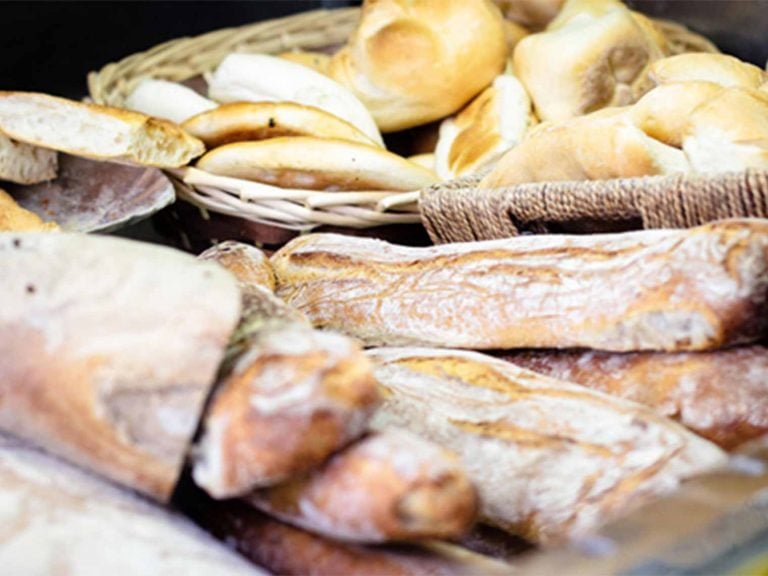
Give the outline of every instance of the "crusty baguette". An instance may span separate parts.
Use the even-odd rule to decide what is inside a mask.
[[[263,511],[288,523],[337,540],[366,543],[422,540],[430,538],[454,539],[466,533],[474,521],[478,504],[475,490],[455,456],[444,449],[404,432],[391,430],[365,437],[340,452],[318,470],[270,489],[258,491],[246,497],[247,501]]]
[[[686,230],[658,230],[584,236],[533,236],[422,248],[401,247],[374,240],[327,234],[308,235],[291,241],[271,258],[278,284],[277,295],[307,314],[315,326],[331,328],[358,337],[370,345],[402,345],[415,344],[482,349],[586,347],[618,351],[647,350],[705,350],[758,339],[766,328],[766,288],[768,284],[768,221],[747,219],[722,221]]]
[[[202,260],[214,261],[228,270],[233,274],[242,286],[259,286],[271,292],[275,290],[275,282],[274,273],[268,258],[264,252],[252,245],[230,240],[219,243],[201,253],[198,258]]]
[[[473,352],[410,348],[370,351],[386,399],[371,423],[374,429],[404,428],[457,452],[480,493],[482,519],[537,542],[552,543],[564,537],[582,536],[647,496],[674,488],[680,480],[724,463],[726,455],[717,447],[670,420],[656,415],[646,407],[524,370],[506,362]]]
[[[80,576],[152,576],[201,576],[213,574],[224,576],[259,576],[264,572],[240,558],[182,516],[165,509],[69,464],[42,453],[15,439],[0,434],[0,491],[2,495],[2,545],[0,549],[0,562],[3,574],[25,576],[75,575]]]
[[[0,188],[0,232],[23,232],[46,231],[55,231],[59,228],[56,222],[45,222],[36,214],[20,206],[7,192]]]
[[[469,551],[458,546],[435,542],[397,547],[379,546],[372,547],[330,540],[274,520],[241,501],[224,502],[211,500],[190,486],[185,486],[186,490],[178,492],[178,505],[199,524],[218,538],[227,542],[243,555],[275,573],[290,576],[364,575],[369,576],[485,576],[508,575],[513,568],[509,565]]]
[[[768,347],[755,346],[700,353],[637,353],[619,354],[590,351],[529,351],[504,354],[504,359],[524,368],[555,378],[580,384],[596,390],[647,405],[659,414],[676,419],[693,431],[727,449],[731,449],[746,441],[768,433]]]
[[[45,148],[96,159],[122,160],[145,165],[167,168],[181,166],[203,153],[204,144],[172,123],[127,110],[79,102],[38,93],[20,92],[0,92],[0,132],[13,139]]]
[[[202,96],[190,88],[178,83],[162,80],[147,78],[139,83],[127,97],[125,103],[125,108],[151,116],[167,120],[179,124],[196,115],[218,107],[217,103]]]
[[[240,294],[231,275],[218,267],[167,248],[112,237],[63,233],[0,233],[0,371],[0,428],[58,455],[159,500],[170,498],[189,444],[240,311]]]
[[[57,169],[57,155],[54,151],[14,141],[0,133],[0,180],[8,181],[23,184],[32,184],[49,180],[56,177]]]

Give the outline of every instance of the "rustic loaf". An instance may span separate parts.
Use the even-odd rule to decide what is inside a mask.
[[[291,241],[271,258],[280,297],[306,314],[316,326],[336,329],[361,339],[369,345],[401,345],[414,344],[483,349],[587,347],[619,351],[642,350],[705,350],[758,339],[766,331],[766,288],[768,284],[768,221],[735,218],[685,230],[650,230],[619,234],[527,236],[498,240],[420,248],[402,247],[375,240],[328,234],[308,235]]]
[[[503,361],[472,352],[413,348],[376,349],[369,353],[376,364],[375,374],[384,391],[384,402],[371,423],[374,429],[404,428],[457,452],[480,493],[482,519],[536,542],[553,543],[565,537],[580,537],[651,495],[673,489],[680,480],[725,463],[725,454],[716,446],[700,438],[674,422],[658,416],[643,406],[530,372]]]

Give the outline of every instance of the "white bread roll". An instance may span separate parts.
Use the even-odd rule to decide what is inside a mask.
[[[57,153],[53,151],[14,141],[0,133],[0,180],[8,181],[21,184],[34,184],[55,178],[57,173]]]
[[[540,30],[545,27],[550,21],[554,19],[562,7],[564,0],[494,0],[494,2],[501,10],[505,18],[533,30]]]
[[[204,144],[174,124],[138,113],[116,108],[84,103],[38,93],[12,92],[0,92],[0,132],[13,139],[38,146],[94,159],[121,160],[146,165],[166,168],[182,166],[204,152]]]
[[[27,232],[40,231],[53,231],[58,230],[58,225],[54,222],[45,222],[36,214],[22,207],[4,190],[0,188],[0,232],[19,231]]]
[[[227,56],[208,79],[208,96],[218,102],[225,103],[241,101],[257,102],[266,101],[287,101],[319,108],[352,124],[378,144],[384,144],[373,117],[362,102],[349,90],[330,78],[304,65],[282,58],[260,54],[244,54],[234,53]]]
[[[147,78],[141,81],[126,99],[125,108],[158,118],[165,119],[180,124],[194,115],[216,108],[217,104],[199,94],[190,88],[174,82]]]
[[[677,82],[702,81],[711,82],[724,87],[739,87],[756,89],[768,81],[768,73],[757,66],[740,60],[732,56],[718,53],[686,53],[662,59],[651,64],[648,70],[648,76],[653,85],[659,85]]]
[[[252,142],[242,142],[225,145],[208,152],[197,164],[198,168],[214,174],[257,181],[282,187],[317,190],[376,190],[413,191],[434,183],[436,179],[433,173],[422,167],[390,152],[371,146],[340,140],[304,137],[284,137]]]
[[[503,69],[508,55],[505,25],[499,10],[488,0],[415,0],[408,2],[401,0],[364,1],[359,24],[345,47],[333,56],[329,70],[330,76],[349,88],[365,103],[383,132],[391,132],[427,123],[447,116],[457,111],[489,84]]]
[[[299,50],[288,51],[278,54],[278,57],[306,66],[322,74],[327,75],[331,57],[329,54],[319,52]]]
[[[446,180],[474,173],[493,162],[521,141],[530,127],[536,123],[536,119],[532,112],[530,98],[519,80],[509,73],[497,77],[491,86],[486,89],[456,116],[443,121],[435,153],[436,169],[439,176]]]
[[[520,41],[513,54],[514,70],[532,98],[537,116],[543,121],[560,121],[605,107],[632,104],[645,89],[642,83],[644,70],[648,64],[665,56],[666,43],[664,37],[650,20],[629,10],[619,0],[567,0],[560,13],[543,32],[531,35]]]

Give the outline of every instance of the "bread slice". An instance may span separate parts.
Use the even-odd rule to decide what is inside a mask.
[[[198,161],[197,167],[210,173],[262,182],[283,187],[317,190],[381,190],[404,191],[416,190],[436,182],[436,177],[428,170],[393,153],[371,146],[340,140],[305,137],[284,137],[254,142],[245,142],[229,144],[210,151]]]
[[[190,88],[178,83],[148,78],[141,81],[126,99],[125,107],[131,110],[180,124],[189,118],[195,115],[217,107],[216,103],[199,94]]]
[[[0,180],[8,181],[21,184],[34,184],[55,178],[57,171],[57,156],[56,152],[14,141],[0,133]]]
[[[36,214],[23,208],[4,190],[0,189],[0,232],[19,231],[24,231],[28,232],[37,231],[54,231],[58,229],[58,225],[54,222],[45,222]]]
[[[380,146],[350,123],[319,108],[288,102],[239,102],[220,105],[222,106],[194,116],[183,123],[182,127],[194,136],[200,139],[210,148],[241,141],[254,141],[283,136],[307,136],[347,140],[373,146]]]
[[[38,93],[22,92],[0,92],[0,131],[12,139],[42,147],[96,159],[119,160],[163,168],[183,166],[204,152],[204,144],[170,122],[157,119],[132,111],[80,102]]]

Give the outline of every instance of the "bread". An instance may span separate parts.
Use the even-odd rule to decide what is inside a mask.
[[[57,169],[57,154],[53,151],[13,141],[0,132],[0,180],[24,184],[32,184],[49,180],[56,177]]]
[[[191,117],[217,107],[216,103],[202,96],[190,88],[175,82],[147,78],[140,81],[125,100],[125,108],[151,116],[167,120],[179,124]]]
[[[768,73],[757,66],[740,60],[733,56],[716,53],[687,53],[658,60],[650,65],[647,72],[649,78],[653,85],[661,85],[676,82],[704,81],[714,83],[724,87],[737,87],[753,89],[757,89],[768,80]]]
[[[58,225],[54,222],[45,222],[36,214],[19,206],[17,202],[6,192],[0,188],[0,232],[32,232],[39,231],[41,232],[58,230]]]
[[[382,132],[392,132],[427,123],[447,116],[456,112],[488,85],[504,68],[508,54],[506,29],[500,11],[488,0],[416,0],[408,3],[398,0],[367,0],[363,5],[359,23],[346,45],[333,56],[329,68],[330,76],[353,91],[369,108]]]
[[[193,116],[183,123],[183,128],[204,142],[209,149],[233,142],[262,140],[275,137],[290,136],[306,136],[339,139],[375,146],[380,146],[351,124],[319,108],[287,102],[239,102],[222,105],[216,109]]]
[[[256,492],[246,498],[249,503],[282,521],[331,538],[350,542],[373,543],[421,540],[432,538],[453,539],[465,533],[474,521],[478,503],[475,491],[454,455],[437,446],[401,431],[389,431],[371,435],[340,451],[319,469],[302,478],[295,479],[276,487]]]
[[[640,353],[618,354],[590,351],[529,351],[505,354],[503,358],[519,366],[550,377],[581,384],[592,389],[647,405],[661,415],[676,419],[694,432],[728,450],[768,432],[768,349],[763,346],[750,346],[710,352],[665,354],[661,353]]]
[[[199,492],[190,489],[180,493],[178,502],[182,509],[203,527],[251,560],[277,574],[301,576],[324,576],[332,574],[362,574],[373,576],[493,576],[508,575],[513,568],[509,565],[469,551],[461,547],[445,543],[431,542],[420,545],[382,546],[366,546],[329,540],[272,519],[240,501],[219,502],[211,500]]]
[[[308,67],[322,74],[327,75],[331,57],[329,54],[318,52],[295,49],[294,50],[285,52],[278,54],[279,57]]]
[[[725,463],[725,455],[719,448],[644,407],[522,369],[490,357],[467,351],[404,348],[400,349],[380,349],[368,352],[376,365],[375,374],[384,390],[384,404],[375,414],[371,427],[381,430],[403,428],[456,452],[480,492],[481,519],[538,543],[553,544],[563,539],[584,536],[649,496],[672,490],[681,480]]]
[[[650,137],[633,122],[630,108],[623,107],[606,109],[558,123],[544,123],[530,131],[521,143],[504,154],[490,173],[485,176],[478,185],[479,189],[503,187],[530,182],[594,180],[622,178],[689,172],[691,168],[685,155],[681,150]]]
[[[182,166],[205,151],[202,142],[192,137],[172,123],[127,110],[89,104],[37,93],[21,92],[0,92],[0,131],[12,139],[50,149],[90,158],[106,160],[121,160],[139,164],[166,168]]]
[[[628,105],[635,101],[647,87],[642,83],[646,66],[666,55],[665,39],[652,22],[640,15],[633,13],[618,0],[567,0],[559,14],[544,31],[525,37],[516,47],[513,55],[514,71],[527,90],[533,102],[536,115],[543,121],[561,121],[606,107]]]
[[[531,110],[531,101],[521,83],[512,74],[504,74],[497,77],[493,83],[456,116],[445,120],[441,125],[436,151],[436,164],[438,175],[445,180],[451,179],[474,173],[495,161],[508,150],[517,145],[523,138],[530,127],[536,123],[536,119]]]
[[[535,31],[543,29],[550,21],[554,19],[562,7],[564,0],[494,0],[494,2],[501,10],[505,18],[516,23]]]
[[[361,101],[346,88],[332,79],[301,64],[277,57],[260,54],[242,54],[234,53],[225,57],[208,80],[209,97],[221,103],[237,102],[286,101],[319,108],[350,123],[376,143],[382,145],[381,135],[371,114]]]
[[[264,572],[240,558],[179,514],[171,512],[66,463],[44,454],[3,434],[0,438],[0,490],[2,494],[3,544],[0,548],[0,564],[7,575],[42,576],[70,574],[80,576],[134,576],[138,575],[199,576],[214,574],[225,576],[259,576]]]
[[[208,152],[197,163],[198,168],[214,174],[258,181],[282,187],[319,190],[381,190],[404,191],[416,190],[436,182],[433,173],[386,150],[348,141],[306,137],[281,137],[257,142],[243,142],[225,145]]]
[[[272,257],[278,296],[307,315],[315,326],[338,330],[363,340],[368,345],[423,345],[483,349],[586,347],[618,351],[649,350],[706,350],[759,339],[766,329],[766,288],[768,284],[768,221],[747,219],[721,221],[686,230],[648,230],[615,234],[535,236],[421,248],[402,247],[375,240],[328,234],[313,234],[294,239]]]
[[[171,249],[112,237],[74,234],[13,233],[0,235],[0,300],[0,429],[29,441],[54,454],[161,501],[170,498],[205,401],[240,311],[240,295],[233,278],[224,270]]]
[[[259,286],[272,293],[275,288],[275,282],[274,273],[268,258],[264,252],[254,246],[236,241],[225,241],[215,245],[198,255],[199,260],[216,262],[231,272],[242,286]]]

